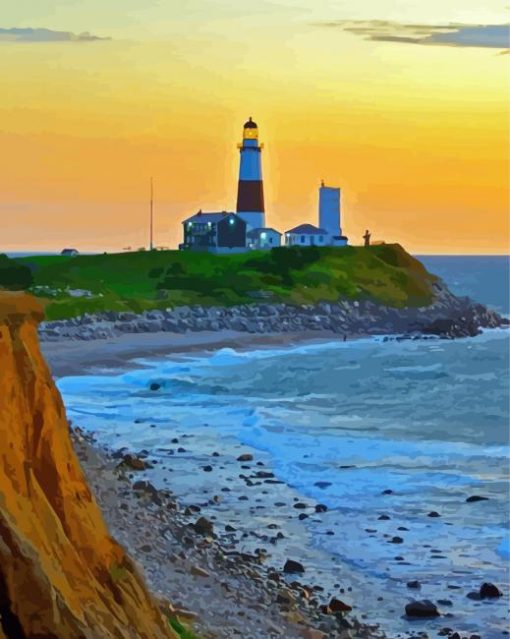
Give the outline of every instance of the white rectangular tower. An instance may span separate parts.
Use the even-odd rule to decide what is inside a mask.
[[[322,181],[319,193],[319,227],[325,230],[330,236],[335,237],[342,236],[341,225],[341,189],[337,187],[327,187]]]

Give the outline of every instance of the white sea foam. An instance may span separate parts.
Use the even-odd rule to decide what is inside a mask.
[[[446,342],[439,348],[427,342],[381,342],[371,339],[358,342],[310,345],[239,353],[226,348],[213,355],[143,361],[145,367],[111,377],[93,376],[63,378],[58,382],[72,420],[97,432],[100,441],[114,447],[155,450],[170,449],[175,434],[196,434],[198,440],[217,446],[235,441],[266,454],[277,477],[305,498],[326,504],[331,510],[321,519],[303,521],[303,544],[309,543],[340,560],[374,588],[390,588],[388,577],[398,593],[408,577],[421,579],[427,588],[441,588],[447,579],[466,588],[487,579],[505,587],[506,573],[500,558],[508,559],[507,455],[508,334],[493,331],[471,341]],[[388,542],[384,535],[400,535],[406,540],[402,547]],[[475,493],[490,499],[470,504],[465,498]],[[495,624],[481,610],[475,612],[482,624]],[[430,511],[439,511],[440,518],[427,517]],[[378,519],[383,512],[392,518],[384,522]],[[471,620],[469,607],[465,608],[465,617]],[[377,529],[377,534],[367,534],[366,529]],[[406,561],[394,560],[401,553]]]

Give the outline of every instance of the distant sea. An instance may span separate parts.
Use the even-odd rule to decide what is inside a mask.
[[[48,255],[57,255],[61,253],[59,252],[51,252],[47,251],[49,252],[7,252],[5,253],[8,257],[13,258],[29,257],[33,256]],[[2,253],[1,249],[0,253]]]
[[[428,270],[444,279],[452,291],[458,295],[466,295],[506,315],[510,315],[510,256],[427,256],[421,255],[416,257],[425,265]]]
[[[60,251],[56,252],[48,251],[43,251],[39,252],[8,252],[4,253],[11,258],[16,258],[38,256],[49,256],[60,255],[61,253]],[[81,252],[80,255],[93,255],[97,253],[91,252]],[[0,253],[2,253],[1,249]]]

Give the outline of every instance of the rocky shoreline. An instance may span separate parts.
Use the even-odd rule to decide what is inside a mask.
[[[279,483],[267,466],[250,453],[239,454],[236,461],[241,472],[235,486],[216,476],[225,463],[223,456],[212,452],[208,464],[200,466],[197,472],[214,473],[215,479],[206,495],[182,502],[180,492],[172,482],[172,455],[162,467],[161,460],[145,451],[129,452],[124,449],[109,451],[99,447],[93,436],[77,427],[71,429],[71,436],[78,456],[110,530],[140,566],[151,590],[160,603],[162,611],[191,625],[201,639],[385,639],[391,638],[425,639],[434,635],[458,639],[482,639],[483,635],[455,631],[456,615],[452,614],[451,601],[442,598],[434,602],[420,596],[420,581],[407,582],[408,596],[399,601],[380,596],[381,605],[392,607],[396,616],[404,615],[411,623],[408,631],[387,634],[376,624],[370,624],[362,610],[354,603],[348,576],[342,576],[332,592],[322,581],[320,572],[309,570],[310,558],[287,553],[292,544],[293,529],[281,526],[282,520],[326,516],[327,508],[322,505],[293,500],[288,493],[279,492]],[[266,495],[268,511],[263,517],[264,527],[257,530],[229,525],[229,515],[220,507],[225,490],[238,492],[252,511],[262,508],[251,487],[255,487],[258,495]],[[491,601],[503,596],[496,585],[483,583],[479,591],[466,594],[470,599]],[[170,482],[159,490],[150,480],[152,470],[165,470]],[[175,453],[188,453],[191,441],[175,441]],[[276,502],[278,514],[270,508],[271,497],[288,501],[287,510],[284,502]],[[428,628],[426,621],[441,617],[441,624]],[[279,544],[284,544],[288,550],[278,554]],[[421,627],[412,629],[413,621]]]
[[[475,336],[484,328],[494,328],[508,324],[508,320],[486,307],[467,298],[453,295],[443,282],[435,282],[434,286],[435,296],[432,304],[426,307],[408,307],[399,309],[381,305],[367,300],[356,301],[322,302],[316,305],[299,305],[262,303],[228,307],[186,306],[137,313],[109,311],[95,314],[87,314],[71,319],[42,322],[39,328],[40,341],[58,341],[62,339],[81,340],[105,339],[132,333],[148,333],[165,332],[179,334],[190,332],[229,330],[254,334],[273,334],[306,331],[335,333],[339,335],[352,336],[395,334],[405,334],[414,336],[435,335],[445,338],[453,338]]]
[[[111,531],[138,562],[153,593],[157,597],[164,612],[192,625],[200,639],[381,639],[385,636],[376,626],[361,622],[349,614],[352,608],[338,597],[325,599],[321,585],[308,583],[299,562],[290,559],[280,571],[264,566],[264,552],[247,553],[224,541],[229,535],[229,526],[220,532],[220,524],[201,515],[199,505],[182,507],[171,490],[158,490],[143,476],[143,471],[151,467],[151,461],[143,456],[104,451],[96,446],[93,438],[77,427],[70,430],[76,451],[91,487]]]

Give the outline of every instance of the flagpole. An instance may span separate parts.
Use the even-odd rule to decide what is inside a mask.
[[[153,246],[153,211],[154,207],[153,196],[154,195],[153,188],[153,179],[151,176],[150,185],[150,250],[152,251],[154,247]]]

